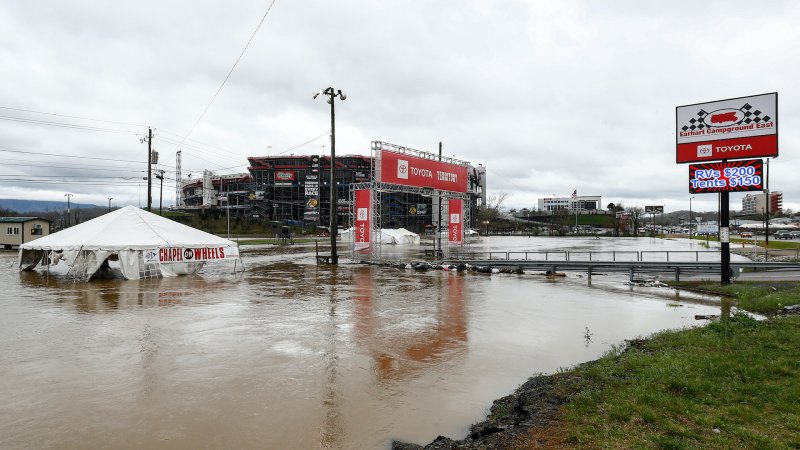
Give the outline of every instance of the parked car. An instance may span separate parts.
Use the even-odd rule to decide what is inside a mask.
[[[792,231],[791,234],[793,238],[800,238],[800,231]]]
[[[786,230],[780,230],[775,233],[773,237],[776,239],[783,239],[790,240],[794,237],[791,232],[790,232]]]
[[[741,232],[740,234],[740,238],[753,238],[753,233],[751,232]]]

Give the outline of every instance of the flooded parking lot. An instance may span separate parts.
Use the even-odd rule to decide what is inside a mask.
[[[273,247],[244,251],[247,273],[232,276],[225,266],[208,267],[203,275],[138,281],[107,280],[78,283],[40,273],[17,273],[15,253],[0,253],[0,340],[3,350],[0,354],[0,448],[54,448],[102,447],[125,448],[384,448],[393,439],[427,443],[440,434],[459,438],[487,412],[492,400],[508,393],[530,376],[594,359],[622,340],[664,329],[695,325],[694,315],[719,313],[712,301],[677,295],[670,289],[630,289],[619,276],[595,276],[591,284],[574,274],[554,281],[536,274],[516,275],[410,271],[351,264],[316,266],[312,246],[295,246],[288,249]],[[602,244],[606,249],[695,249],[686,241],[528,238],[493,238],[474,247],[505,251],[555,247],[577,250]],[[415,257],[417,251],[395,250],[395,257]]]

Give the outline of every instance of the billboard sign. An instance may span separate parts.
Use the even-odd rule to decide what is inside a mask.
[[[371,242],[371,219],[372,191],[368,189],[359,189],[355,191],[355,195],[354,248],[355,252],[364,254],[369,253]]]
[[[644,212],[650,214],[659,214],[659,213],[663,214],[664,210],[664,206],[645,206],[645,208]]]
[[[274,182],[275,186],[291,186],[295,180],[295,171],[289,171],[279,170],[274,172]]]
[[[695,164],[689,166],[689,193],[706,193],[752,191],[759,191],[764,189],[764,182],[763,161],[759,159],[748,160]]]
[[[467,193],[467,167],[463,165],[453,164],[386,150],[380,150],[378,157],[380,166],[377,172],[380,178],[375,181],[401,185],[426,188],[432,188],[438,190]]]
[[[449,220],[448,235],[448,241],[450,245],[457,246],[461,246],[463,243],[463,204],[461,199],[449,199],[448,202]]]
[[[764,94],[676,107],[676,163],[682,163],[762,157],[778,157],[778,93]]]
[[[228,246],[224,247],[207,247],[199,248],[165,247],[143,251],[145,263],[167,263],[202,262],[220,260],[239,259],[239,249],[235,246]]]
[[[320,199],[318,174],[307,174],[305,178],[304,188],[305,198],[305,208],[303,217],[305,221],[318,221],[320,216]]]

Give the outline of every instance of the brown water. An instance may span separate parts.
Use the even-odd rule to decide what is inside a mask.
[[[385,448],[392,438],[425,443],[441,434],[461,439],[470,424],[483,418],[493,400],[510,392],[528,377],[596,358],[620,341],[659,330],[694,324],[693,315],[715,313],[718,307],[684,301],[677,308],[672,290],[631,290],[612,277],[595,277],[593,286],[577,275],[554,281],[535,275],[490,275],[440,272],[420,273],[347,264],[334,268],[315,265],[311,248],[294,247],[287,253],[273,249],[245,252],[246,274],[231,276],[225,267],[209,268],[203,275],[144,281],[96,281],[80,284],[38,273],[17,273],[15,253],[0,253],[0,448]]]

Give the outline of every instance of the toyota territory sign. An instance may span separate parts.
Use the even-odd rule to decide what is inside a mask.
[[[467,193],[467,166],[452,164],[385,150],[380,150],[379,155],[379,170],[380,178],[376,181],[407,186],[432,188],[438,190]]]
[[[763,190],[763,163],[760,159],[752,160],[734,161],[689,165],[689,193],[712,193],[721,192],[758,191]]]
[[[676,107],[676,141],[677,147],[676,162],[681,163],[778,156],[778,140],[777,119],[778,97],[777,92],[759,95]]]

